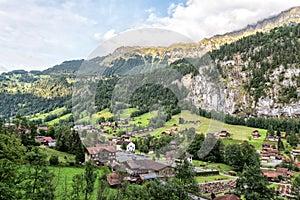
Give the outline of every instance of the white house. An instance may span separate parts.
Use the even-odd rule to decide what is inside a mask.
[[[188,162],[192,164],[192,157],[194,156],[189,153],[186,153],[186,158],[188,161]]]
[[[130,152],[134,152],[135,150],[135,144],[132,142],[131,142],[127,144],[126,149],[126,150]]]

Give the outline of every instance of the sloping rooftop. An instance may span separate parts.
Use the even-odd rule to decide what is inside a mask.
[[[103,150],[110,151],[108,152],[115,153],[116,151],[116,149],[112,146],[111,146],[104,144],[97,144],[96,147],[88,147],[86,148],[89,154],[97,154]]]
[[[237,196],[233,194],[229,194],[219,197],[215,198],[214,200],[239,200],[241,199]]]
[[[129,160],[124,162],[125,165],[132,170],[141,169],[151,170],[158,171],[168,166],[162,163],[151,160],[145,159],[143,160]]]

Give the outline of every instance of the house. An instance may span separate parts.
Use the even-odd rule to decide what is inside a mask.
[[[262,136],[260,135],[258,130],[254,130],[251,135],[253,139],[254,138],[259,138]]]
[[[51,147],[55,147],[56,145],[56,140],[49,140],[48,142],[48,146]]]
[[[116,149],[112,146],[105,144],[97,144],[96,147],[87,147],[85,153],[85,161],[87,161],[91,159],[98,165],[102,165],[114,161],[116,157]]]
[[[300,150],[294,149],[293,149],[291,154],[292,154],[293,159],[295,160],[300,159]]]
[[[43,139],[42,144],[47,145],[48,145],[49,141],[52,141],[53,140],[52,137],[43,137]]]
[[[192,161],[193,155],[189,154],[191,153],[186,152],[186,158],[188,162],[192,164]]]
[[[155,173],[157,177],[169,177],[173,176],[174,172],[174,168],[165,164],[151,160],[145,159],[141,160],[128,160],[124,162],[123,163],[125,167],[127,173],[131,175],[132,176],[138,176],[141,174],[151,174]]]
[[[286,178],[294,176],[294,173],[288,170],[288,168],[281,168],[277,167],[275,171],[263,171],[263,175],[269,179],[270,180],[275,180],[273,179],[279,177],[277,176],[281,176],[285,178]]]
[[[237,196],[233,194],[226,194],[226,195],[214,198],[214,200],[239,200],[241,199]]]
[[[16,127],[16,124],[12,123],[6,123],[5,122],[4,127]]]
[[[132,142],[131,142],[127,144],[126,149],[128,152],[135,152],[135,144]]]
[[[225,129],[222,129],[218,135],[219,135],[219,137],[225,138],[229,136],[229,132]]]
[[[112,174],[107,174],[106,177],[106,179],[108,183],[110,186],[111,187],[116,187],[120,185],[121,183],[120,177],[119,175],[115,173],[110,173]]]
[[[44,126],[39,126],[37,129],[38,133],[46,133],[48,131],[48,127]]]

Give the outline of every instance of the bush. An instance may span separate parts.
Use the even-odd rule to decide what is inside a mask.
[[[49,160],[50,165],[58,165],[59,163],[59,161],[58,156],[52,155],[51,156]]]

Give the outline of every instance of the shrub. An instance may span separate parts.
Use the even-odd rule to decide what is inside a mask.
[[[58,156],[52,155],[51,156],[49,160],[50,165],[58,165],[59,163],[59,161]]]

